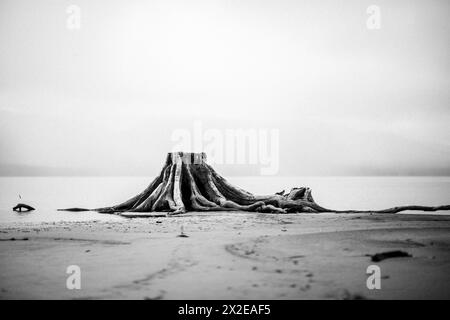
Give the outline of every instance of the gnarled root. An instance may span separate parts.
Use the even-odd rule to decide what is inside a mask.
[[[131,199],[112,207],[91,209],[100,213],[107,213],[136,212],[137,217],[139,212],[152,212],[156,211],[165,212],[170,215],[182,214],[188,211],[245,211],[279,213],[296,213],[300,212],[315,213],[327,212],[344,213],[396,213],[406,210],[435,211],[440,210],[450,210],[450,205],[432,207],[420,206],[404,206],[372,211],[346,210],[341,211],[324,208],[316,203],[313,199],[311,189],[306,187],[294,188],[288,193],[280,192],[274,195],[262,196],[256,196],[231,184],[206,163],[206,155],[202,153],[190,153],[177,152],[168,154],[165,164],[159,176],[155,178],[145,190]],[[61,210],[82,211],[78,208],[60,209]]]

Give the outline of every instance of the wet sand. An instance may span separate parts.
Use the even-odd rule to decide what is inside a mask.
[[[450,299],[450,216],[425,214],[420,215],[300,214],[285,215],[225,212],[194,213],[173,217],[136,218],[111,221],[71,222],[28,224],[0,227],[0,299],[403,299],[407,298],[416,299]],[[81,269],[81,290],[66,289],[66,270],[69,265],[78,265]],[[381,290],[369,290],[366,285],[366,268],[374,264],[381,268]],[[389,259],[372,263],[370,255],[391,250],[402,250],[413,256]],[[179,237],[182,226],[187,237]]]

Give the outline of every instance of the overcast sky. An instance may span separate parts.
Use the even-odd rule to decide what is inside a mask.
[[[156,174],[174,143],[171,139],[174,130],[192,130],[195,122],[200,122],[205,129],[238,129],[279,130],[279,174],[289,175],[416,174],[450,174],[450,81],[450,0],[393,1],[199,0],[94,1],[0,0],[0,174]],[[81,8],[81,29],[67,29],[67,8],[70,4]],[[381,11],[381,29],[373,30],[366,28],[369,5],[378,5]],[[229,166],[224,173],[233,175],[239,166]]]

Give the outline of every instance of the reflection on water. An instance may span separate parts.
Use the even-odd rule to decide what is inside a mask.
[[[95,208],[119,203],[141,192],[151,181],[151,177],[1,177],[0,182],[0,223],[11,222],[31,222],[76,221],[122,219],[120,217],[89,212],[57,212],[56,208],[78,207]],[[411,204],[428,205],[450,204],[450,177],[230,177],[230,182],[255,194],[272,194],[284,189],[288,191],[291,187],[308,186],[313,189],[313,195],[317,203],[323,206],[336,209],[381,209],[394,206]],[[16,213],[11,210],[19,201],[28,204],[38,209],[29,213]]]

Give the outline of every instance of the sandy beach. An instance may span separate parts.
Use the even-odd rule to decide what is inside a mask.
[[[0,226],[0,299],[406,299],[450,299],[450,216],[426,214],[422,215],[300,214],[283,215],[227,212],[191,213],[174,217],[126,218],[110,221],[27,223]],[[72,264],[81,268],[81,290],[70,290],[66,288],[67,268]],[[379,265],[381,272],[381,289],[369,290],[366,285],[368,265]],[[391,250],[403,250],[412,256],[387,259],[380,262],[372,262],[370,255]],[[186,237],[179,237],[182,228]]]

